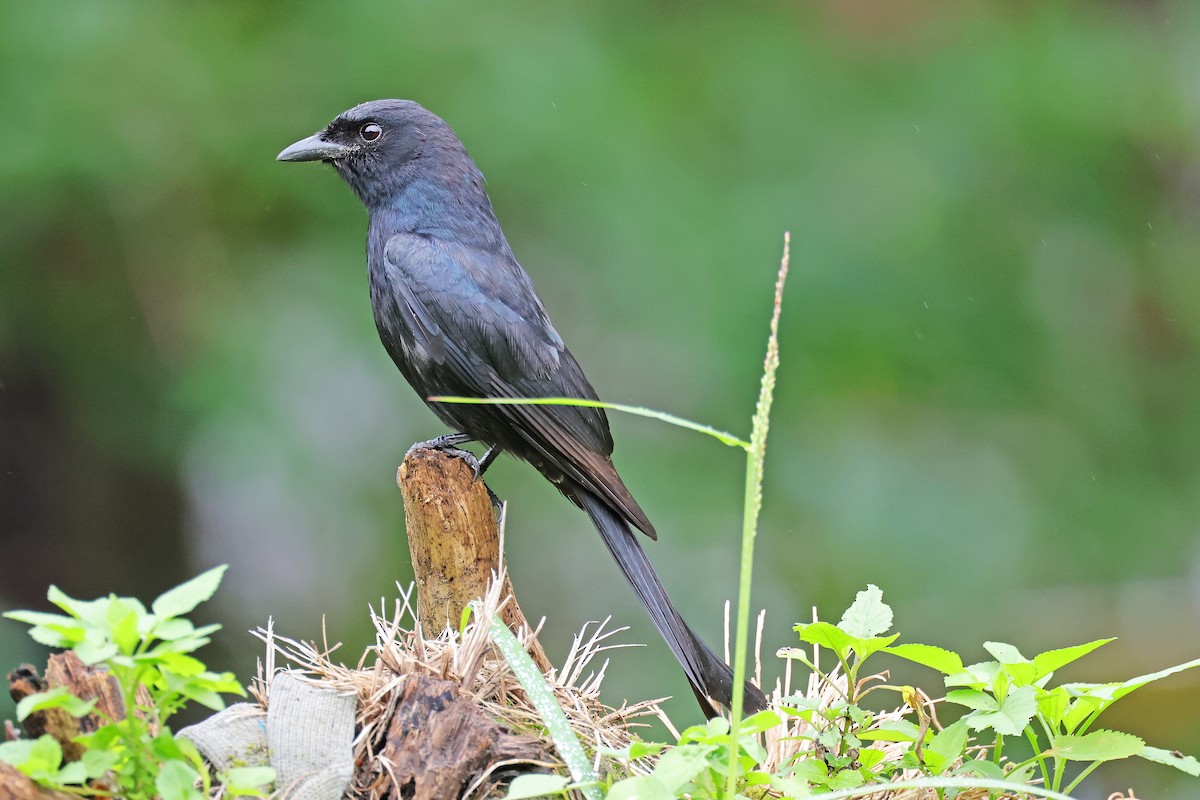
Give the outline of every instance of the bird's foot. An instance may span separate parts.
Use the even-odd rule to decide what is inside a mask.
[[[406,457],[415,451],[423,449],[437,450],[451,457],[461,459],[469,465],[477,478],[479,474],[479,464],[474,454],[457,446],[472,441],[471,437],[464,433],[442,435],[430,440],[413,444],[406,453]]]
[[[427,441],[416,443],[409,449],[408,453],[421,449],[431,449],[440,451],[451,457],[464,461],[471,469],[473,473],[473,480],[478,481],[488,468],[503,450],[497,445],[490,447],[481,458],[477,458],[474,454],[457,446],[475,440],[467,433],[456,433],[443,435]]]

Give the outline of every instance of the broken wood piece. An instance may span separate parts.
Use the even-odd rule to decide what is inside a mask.
[[[0,760],[0,797],[4,800],[74,800],[75,796],[43,788],[15,768]]]
[[[434,800],[459,797],[481,780],[498,779],[502,776],[487,774],[496,764],[505,764],[509,769],[526,764],[524,771],[547,768],[558,761],[537,737],[514,734],[484,714],[476,701],[461,693],[456,682],[413,673],[407,676],[403,691],[388,727],[381,757],[393,781],[384,797],[388,800]],[[486,791],[475,796],[486,796]]]
[[[397,473],[397,481],[403,493],[410,553],[413,564],[418,595],[418,619],[427,636],[434,636],[449,627],[457,630],[464,607],[484,596],[493,573],[499,573],[501,558],[498,519],[486,486],[463,460],[433,449],[419,448],[409,452]],[[501,617],[511,630],[532,629],[516,602],[511,583],[506,575],[502,592],[513,599],[501,610]],[[541,671],[549,672],[551,664],[539,642],[533,638],[529,645],[530,655]]]
[[[43,709],[30,714],[23,722],[25,734],[31,739],[49,733],[62,745],[64,762],[79,760],[85,748],[73,740],[76,736],[93,732],[106,723],[105,717],[115,720],[124,719],[126,715],[125,705],[118,682],[106,669],[86,666],[74,652],[69,650],[49,656],[44,678],[39,676],[32,666],[24,665],[8,674],[10,695],[15,703],[30,695],[62,687],[81,700],[96,700],[96,706],[91,713],[77,719],[62,708]],[[139,687],[138,702],[150,706],[151,700],[146,687]]]

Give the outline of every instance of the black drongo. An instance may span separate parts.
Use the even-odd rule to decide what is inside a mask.
[[[370,212],[367,251],[372,308],[382,343],[406,379],[423,399],[443,395],[491,398],[575,397],[596,400],[596,393],[550,321],[529,278],[515,258],[495,216],[481,174],[446,122],[411,100],[381,100],[361,104],[339,115],[323,130],[286,148],[277,158],[282,161],[323,161],[333,166]],[[429,406],[455,433],[436,441],[447,449],[473,439],[491,448],[475,468],[481,473],[498,453],[507,452],[530,463],[589,516],[681,666],[704,712],[713,717],[713,701],[728,706],[732,696],[732,671],[689,628],[672,605],[632,529],[656,539],[655,530],[611,463],[613,444],[605,412],[597,408],[538,405],[468,405],[429,402]],[[746,707],[754,711],[766,706],[762,692],[746,684]]]

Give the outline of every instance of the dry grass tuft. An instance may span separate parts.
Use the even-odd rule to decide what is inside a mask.
[[[489,715],[515,733],[541,736],[542,721],[488,635],[490,621],[510,599],[499,596],[504,574],[494,577],[478,612],[461,632],[447,630],[432,638],[425,638],[413,606],[413,589],[401,588],[389,614],[385,600],[370,610],[377,640],[352,667],[333,659],[339,645],[294,640],[276,633],[271,622],[255,633],[267,646],[250,693],[266,708],[270,682],[282,660],[314,684],[358,697],[355,755],[357,770],[351,797],[372,798],[383,796],[390,770],[380,757],[389,723],[408,676],[425,675],[453,681]],[[599,694],[608,661],[602,654],[625,645],[612,643],[612,638],[628,629],[608,629],[609,619],[587,623],[576,637],[562,665],[546,677],[578,737],[589,751],[597,753],[594,766],[600,774],[613,770],[618,775],[647,771],[648,764],[621,765],[606,753],[626,748],[637,738],[632,731],[652,716],[665,720],[659,699],[613,708],[600,703]],[[516,634],[527,650],[537,631],[523,629]]]

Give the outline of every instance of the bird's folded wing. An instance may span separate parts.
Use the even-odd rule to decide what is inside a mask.
[[[472,396],[517,398],[568,397],[594,400],[598,397],[551,323],[527,275],[510,256],[489,253],[420,234],[399,234],[388,240],[385,250],[385,273],[394,297],[400,298],[397,309],[421,347],[437,361],[438,369],[453,378],[448,383],[464,387]],[[635,526],[654,537],[652,526],[608,460],[614,446],[603,409],[571,406],[495,405],[496,413],[507,418],[526,441],[572,480],[606,500]]]

